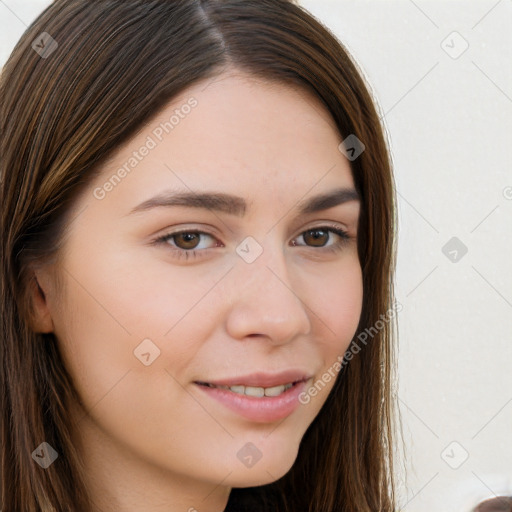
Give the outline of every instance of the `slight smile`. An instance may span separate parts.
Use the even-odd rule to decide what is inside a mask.
[[[277,374],[271,374],[259,373],[233,378],[214,381],[199,381],[193,382],[205,393],[231,410],[249,420],[260,423],[267,423],[284,419],[294,411],[300,403],[298,399],[300,394],[306,387],[306,383],[312,379],[311,375],[301,371],[291,370]]]

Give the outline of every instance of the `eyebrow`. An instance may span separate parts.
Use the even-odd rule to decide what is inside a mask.
[[[208,192],[183,192],[169,191],[151,198],[134,207],[128,214],[147,211],[155,208],[180,206],[184,207],[206,209],[220,212],[240,217],[245,215],[247,207],[247,203],[243,198],[236,196],[214,191]],[[353,188],[338,188],[331,191],[320,194],[305,200],[300,201],[297,206],[299,215],[305,215],[328,209],[345,203],[351,201],[360,201],[360,197],[357,191]]]

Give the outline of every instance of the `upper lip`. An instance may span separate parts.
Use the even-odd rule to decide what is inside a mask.
[[[198,383],[209,384],[217,386],[229,386],[241,385],[255,387],[271,387],[308,380],[312,376],[305,371],[291,369],[289,370],[277,373],[269,373],[259,372],[237,377],[214,380],[207,380],[195,381]]]

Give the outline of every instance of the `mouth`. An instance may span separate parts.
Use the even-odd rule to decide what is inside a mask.
[[[226,385],[216,385],[205,382],[196,382],[196,384],[207,387],[228,390],[240,395],[258,398],[269,397],[276,397],[282,395],[285,391],[305,380],[301,380],[292,382],[281,385],[268,387],[237,385],[228,386]]]
[[[290,371],[277,374],[270,374],[258,373],[236,378],[217,381],[195,381],[194,384],[207,396],[222,407],[252,422],[263,423],[269,423],[282,420],[293,413],[300,405],[299,396],[305,391],[308,381],[313,378],[303,372]]]

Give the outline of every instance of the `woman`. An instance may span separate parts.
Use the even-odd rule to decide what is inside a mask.
[[[287,511],[395,511],[393,353],[395,218],[393,180],[384,135],[368,89],[346,50],[323,25],[295,3],[283,0],[107,1],[55,0],[22,36],[1,75],[2,170],[2,511]]]

